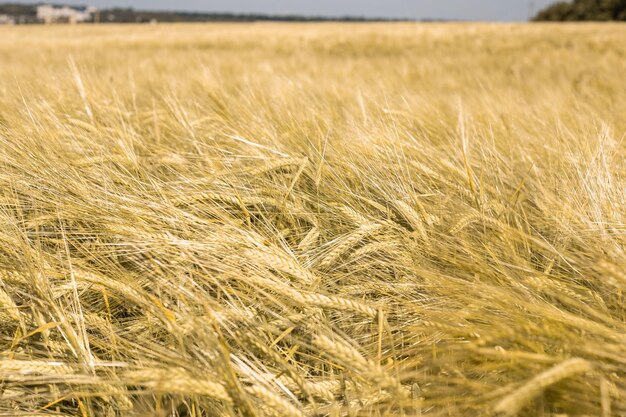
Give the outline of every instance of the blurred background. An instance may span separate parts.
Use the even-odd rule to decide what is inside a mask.
[[[0,3],[0,24],[73,23],[145,23],[178,22],[243,21],[320,21],[324,20],[347,21],[384,21],[389,20],[412,21],[468,21],[499,22],[548,21],[626,21],[626,0],[579,0],[555,2],[551,0],[401,0],[321,0],[313,2],[302,0],[213,0],[209,1],[195,0],[156,0],[57,0],[63,3],[35,3],[25,0]]]
[[[172,11],[246,15],[298,16],[300,17],[389,19],[416,20],[458,20],[481,21],[525,21],[535,16],[537,12],[554,2],[553,0],[388,0],[319,0],[314,2],[301,0],[174,0],[55,0],[54,5],[59,6],[66,5],[83,9],[90,6],[102,10],[122,8],[131,8],[137,11]],[[22,10],[18,6],[35,6],[34,1],[11,0],[10,4],[4,4],[0,14],[19,16],[32,16],[32,11]],[[143,20],[135,16],[135,20]],[[100,20],[108,21],[108,17]]]

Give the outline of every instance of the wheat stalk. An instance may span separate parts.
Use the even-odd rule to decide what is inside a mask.
[[[533,399],[547,388],[563,380],[579,374],[588,372],[592,369],[591,365],[588,361],[578,358],[574,358],[565,361],[558,365],[536,376],[499,401],[494,407],[494,412],[506,416],[514,416],[526,405]]]

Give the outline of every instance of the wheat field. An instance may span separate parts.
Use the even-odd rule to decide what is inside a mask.
[[[533,25],[399,24],[221,24],[203,25],[0,27],[0,416],[278,417],[349,416],[626,416],[626,42],[626,26],[617,24]]]

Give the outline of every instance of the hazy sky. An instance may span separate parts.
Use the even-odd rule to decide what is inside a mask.
[[[120,6],[148,9],[211,11],[243,13],[292,14],[307,15],[389,17],[412,18],[431,18],[499,21],[519,21],[528,19],[530,10],[536,10],[556,1],[554,0],[54,0],[54,3],[85,4],[101,7]],[[31,3],[35,0],[16,0],[20,3]]]

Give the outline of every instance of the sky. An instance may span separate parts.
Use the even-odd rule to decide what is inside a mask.
[[[50,2],[77,5],[91,5],[102,8],[116,6],[140,9],[246,13],[313,15],[317,16],[357,16],[395,18],[472,20],[487,21],[520,21],[527,20],[530,13],[556,1],[554,0],[55,0]],[[17,0],[18,3],[31,3],[35,0]]]

